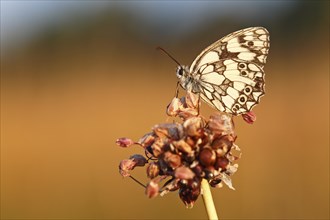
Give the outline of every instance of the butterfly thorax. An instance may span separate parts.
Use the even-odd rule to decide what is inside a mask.
[[[191,74],[188,66],[178,66],[176,73],[177,77],[179,80],[179,82],[183,89],[187,90],[185,91],[190,91],[195,93],[199,93],[200,91],[198,81],[193,74]]]

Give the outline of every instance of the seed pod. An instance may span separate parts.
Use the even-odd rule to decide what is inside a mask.
[[[212,148],[210,147],[204,147],[201,151],[199,155],[199,160],[200,164],[204,166],[204,167],[208,167],[214,164],[216,159],[216,154]]]
[[[175,172],[174,176],[179,179],[184,180],[189,180],[194,178],[195,176],[195,174],[190,168],[183,166],[179,167],[175,170]]]
[[[175,169],[181,165],[181,157],[179,155],[175,154],[172,153],[167,151],[167,152],[164,153],[164,160],[167,164],[167,165],[173,169]]]
[[[134,169],[136,165],[136,162],[132,159],[125,159],[121,161],[119,165],[119,170],[120,174],[124,177],[126,177],[130,176],[129,170],[130,171]]]
[[[227,134],[233,134],[234,132],[234,126],[232,120],[232,118],[228,115],[224,113],[217,113],[212,115],[211,114],[208,125],[210,130],[212,131],[212,133],[217,135],[220,136]]]
[[[145,148],[152,145],[155,140],[154,132],[151,132],[146,134],[137,142],[140,144]]]
[[[173,141],[173,143],[172,144],[180,151],[188,154],[189,153],[192,151],[192,147],[182,139],[178,141]]]
[[[167,123],[163,124],[159,124],[153,127],[153,130],[158,137],[161,138],[167,138],[175,140],[179,140],[182,137],[183,133],[182,125],[181,124],[173,123]]]
[[[183,109],[181,112],[180,110],[179,117],[184,119],[185,120],[191,117],[197,116],[198,114],[197,110],[188,108]]]
[[[148,198],[152,198],[156,197],[159,193],[159,180],[157,179],[155,180],[151,180],[148,184],[146,188],[146,191],[145,192]]]
[[[192,188],[186,186],[182,186],[179,191],[179,194],[180,198],[183,202],[187,208],[193,208],[193,206],[198,197],[199,197],[200,193],[200,187]]]
[[[176,98],[173,98],[171,102],[167,107],[167,108],[166,112],[168,116],[175,116],[180,112],[181,111],[179,110],[183,108],[183,104],[181,103],[180,99],[175,97]]]
[[[148,164],[146,172],[147,172],[147,176],[151,179],[152,179],[158,176],[160,170],[158,164],[156,162],[152,162]]]
[[[192,108],[195,109],[197,108],[199,103],[198,104],[199,100],[199,96],[191,92],[187,92],[187,93],[185,97],[185,102],[188,108]]]
[[[214,139],[212,143],[211,144],[212,148],[216,150],[217,157],[218,156],[223,156],[228,153],[233,145],[234,139],[232,135],[224,135],[224,136]]]
[[[163,150],[164,146],[164,141],[162,139],[158,138],[154,140],[156,141],[151,145],[151,149],[153,156],[157,157],[161,154],[163,153],[164,149]]]
[[[201,130],[203,127],[203,122],[201,118],[199,117],[192,117],[188,119],[183,123],[184,130],[185,128],[185,133],[189,136],[198,136],[201,134]]]
[[[225,157],[219,157],[216,159],[215,166],[214,164],[215,169],[217,169],[221,168],[221,170],[226,170],[228,165],[229,165],[230,161]]]
[[[124,147],[125,148],[130,146],[134,144],[135,142],[132,140],[128,138],[122,137],[124,138],[119,138],[116,140],[116,144],[121,147]]]

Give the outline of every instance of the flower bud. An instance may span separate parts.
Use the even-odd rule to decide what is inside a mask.
[[[181,165],[181,157],[179,155],[175,154],[172,153],[167,151],[168,152],[165,152],[164,156],[164,160],[168,166],[172,168],[173,169],[175,169]]]
[[[190,169],[192,169],[192,171],[197,175],[195,176],[202,177],[203,175],[203,167],[199,164],[197,165]]]
[[[215,134],[219,136],[221,136],[227,134],[233,134],[234,132],[234,126],[232,120],[232,118],[228,115],[224,113],[217,113],[215,114],[210,116],[209,122],[208,125],[211,131]]]
[[[180,198],[183,202],[185,204],[186,208],[193,208],[193,206],[198,197],[199,197],[200,193],[200,187],[193,188],[185,187],[184,186],[180,188],[179,193]]]
[[[249,112],[248,112],[244,114],[242,114],[243,120],[247,122],[249,124],[253,124],[256,120],[256,115],[251,111]]]
[[[180,151],[188,154],[191,152],[192,152],[192,147],[182,139],[178,141],[174,141],[172,144]]]
[[[215,174],[215,170],[216,171],[214,167],[215,166],[209,166],[207,167],[203,170],[205,174],[205,179],[209,180],[213,178],[214,178]]]
[[[168,123],[164,124],[159,124],[153,127],[153,130],[158,137],[161,138],[168,138],[172,139],[177,140],[181,138],[183,134],[183,130],[181,125],[176,123]]]
[[[208,147],[204,147],[201,151],[199,155],[199,160],[200,164],[206,167],[208,167],[214,164],[216,159],[216,154],[212,148]]]
[[[160,181],[156,180],[151,180],[146,187],[146,191],[145,192],[148,198],[152,198],[156,197],[159,193],[159,186],[158,182]]]
[[[131,159],[137,164],[134,166],[143,166],[148,162],[146,158],[144,156],[137,154],[132,155],[129,159]]]
[[[166,112],[168,116],[175,116],[179,113],[181,108],[183,108],[183,104],[181,103],[180,99],[175,97],[176,98],[173,98],[171,102],[167,107],[167,108]]]
[[[188,119],[183,123],[183,126],[187,135],[190,136],[199,136],[201,134],[201,130],[203,127],[203,122],[201,118],[199,117],[192,117]]]
[[[221,156],[227,153],[228,151],[232,146],[235,138],[231,135],[226,135],[219,137],[213,140],[213,142],[211,144],[212,148],[217,150],[217,154],[219,155],[220,154]]]
[[[197,108],[199,103],[198,104],[199,100],[199,96],[193,93],[188,91],[185,97],[185,102],[187,106],[187,107],[196,109]]]
[[[130,176],[129,171],[130,171],[134,169],[136,165],[136,162],[132,159],[125,159],[121,161],[119,165],[119,170],[120,174],[124,177],[126,177]]]
[[[184,180],[189,180],[194,178],[195,177],[195,173],[189,168],[185,166],[180,166],[182,167],[178,167],[175,171],[175,175],[174,176],[179,179]]]
[[[155,139],[154,134],[154,132],[152,132],[145,134],[138,142],[139,144],[145,148],[152,145]]]
[[[198,114],[198,113],[197,109],[187,108],[182,109],[179,113],[179,117],[183,118],[185,120],[191,117],[197,116]]]
[[[219,157],[216,159],[215,166],[214,164],[215,169],[217,169],[221,168],[221,170],[226,170],[228,165],[229,165],[229,160],[225,157]]]
[[[164,149],[163,149],[165,144],[163,140],[159,138],[157,138],[151,146],[151,152],[153,156],[157,157],[161,154],[163,153]]]
[[[157,163],[155,162],[151,162],[147,167],[146,173],[147,171],[147,176],[151,179],[152,179],[158,176],[159,172],[159,167]]]
[[[122,137],[124,138],[119,138],[116,140],[116,144],[121,147],[125,148],[130,146],[134,144],[135,142],[132,140],[128,138]]]

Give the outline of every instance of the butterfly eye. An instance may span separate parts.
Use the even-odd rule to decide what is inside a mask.
[[[177,72],[178,73],[176,73],[178,78],[181,78],[183,76],[184,70],[181,66],[179,68],[178,66]]]

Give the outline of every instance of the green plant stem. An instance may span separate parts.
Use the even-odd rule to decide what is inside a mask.
[[[202,195],[205,207],[208,215],[208,219],[211,220],[216,220],[220,219],[218,218],[214,203],[211,192],[209,184],[206,179],[203,178],[201,185],[202,191]]]

